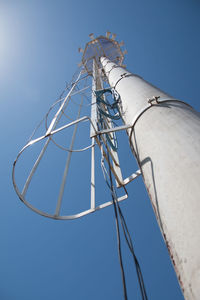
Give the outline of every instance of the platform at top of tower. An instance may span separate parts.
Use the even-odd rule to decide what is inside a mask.
[[[122,51],[118,42],[113,39],[102,36],[97,37],[99,38],[95,38],[86,44],[83,54],[82,59],[82,63],[86,70],[88,74],[92,75],[93,65],[93,60],[94,58],[96,62],[99,67],[101,67],[100,62],[100,57],[102,57],[103,56],[120,65],[122,64],[124,57],[124,55]]]

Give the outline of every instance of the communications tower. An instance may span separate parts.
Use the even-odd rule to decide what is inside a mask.
[[[184,295],[186,300],[200,300],[200,202],[199,198],[200,190],[200,115],[188,104],[172,97],[149,83],[139,76],[128,71],[123,64],[125,51],[120,50],[123,43],[116,42],[115,37],[108,32],[105,36],[100,36],[96,38],[91,34],[91,39],[86,45],[84,49],[78,48],[83,53],[78,73],[74,75],[71,83],[67,85],[60,97],[52,106],[44,118],[45,129],[41,130],[42,121],[18,155],[13,166],[13,183],[16,191],[21,201],[34,211],[44,216],[56,219],[75,219],[113,204],[114,200],[103,203],[96,203],[96,191],[97,185],[95,177],[96,158],[95,153],[99,148],[99,160],[105,179],[111,190],[112,195],[117,202],[124,200],[128,197],[126,185],[137,177],[142,176],[162,234],[166,244]],[[85,196],[91,199],[87,203],[89,207],[85,209],[85,204],[79,202],[82,211],[71,214],[65,213],[65,201],[74,196],[74,191],[67,199],[65,190],[70,187],[71,175],[68,176],[72,155],[81,155],[85,152],[89,153],[85,160],[75,160],[77,171],[73,173],[77,182],[85,186],[84,180],[88,181],[88,186]],[[30,195],[29,191],[37,180],[37,172],[42,161],[46,167],[50,161],[53,165],[53,180],[48,176],[48,187],[53,183],[60,184],[55,203],[44,199],[44,195],[39,193],[42,199],[28,199]],[[117,133],[126,131],[131,150],[138,163],[139,169],[125,179],[122,175],[118,153]],[[24,175],[24,184],[18,183],[16,178],[18,161],[22,161],[23,155],[34,146],[38,152],[38,156],[31,154],[31,165]],[[91,177],[78,179],[81,167],[84,163],[89,164],[89,154],[90,158]],[[68,152],[62,178],[59,182],[57,170],[63,167],[62,159]],[[52,144],[54,148],[50,152],[51,159],[45,159],[45,155]],[[55,158],[54,150],[60,151],[58,162],[54,164]],[[114,191],[114,187],[123,191],[119,195]],[[111,175],[115,177],[115,182],[109,182]],[[25,155],[25,164],[29,163]],[[72,210],[78,210],[76,205]],[[41,187],[39,182],[39,192]]]

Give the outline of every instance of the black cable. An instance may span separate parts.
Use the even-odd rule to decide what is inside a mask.
[[[111,170],[110,165],[110,159],[108,151],[107,152],[108,161],[109,169],[109,174],[110,184],[107,182],[108,187],[110,188],[112,197],[114,210],[115,214],[117,233],[118,247],[118,251],[120,263],[122,278],[124,293],[124,299],[127,300],[127,291],[126,286],[125,275],[123,265],[121,249],[121,243],[119,227],[119,216],[124,235],[126,241],[133,258],[136,269],[137,276],[140,288],[141,296],[142,296],[142,300],[148,300],[141,269],[139,263],[135,254],[132,241],[126,222],[119,204],[117,200],[117,197],[113,183]]]
[[[116,200],[114,188],[112,180],[111,168],[109,167],[109,174],[110,182],[110,186],[108,185],[110,187],[111,191],[115,216],[116,226],[117,236],[118,248],[118,252],[120,264],[122,279],[123,286],[124,298],[126,300],[128,300],[127,293],[126,282],[125,278],[125,274],[123,264],[121,248],[121,241],[119,227],[119,223],[117,209],[116,202],[117,202]],[[108,161],[110,167],[110,164],[109,154],[107,150]]]
[[[122,227],[126,241],[131,252],[132,253],[135,265],[138,279],[140,287],[140,289],[142,297],[143,300],[148,300],[145,287],[143,278],[140,266],[136,256],[134,250],[131,237],[125,220],[118,202],[117,201],[118,212],[119,210],[120,219]]]

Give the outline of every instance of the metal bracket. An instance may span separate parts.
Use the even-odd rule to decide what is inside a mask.
[[[161,96],[153,96],[153,98],[151,99],[148,98],[148,103],[150,103],[152,105],[154,101],[157,105],[159,103],[158,100],[160,97]]]

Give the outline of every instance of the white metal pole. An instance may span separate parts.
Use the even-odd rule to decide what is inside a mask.
[[[144,181],[162,233],[170,254],[178,279],[184,294],[186,300],[200,300],[200,178],[200,114],[194,110],[188,105],[173,98],[147,82],[137,75],[132,74],[125,69],[118,66],[103,56],[101,62],[111,87],[115,87],[121,98],[122,103],[123,117],[125,124],[133,124],[132,129],[128,129],[128,133],[131,145],[142,171]]]

